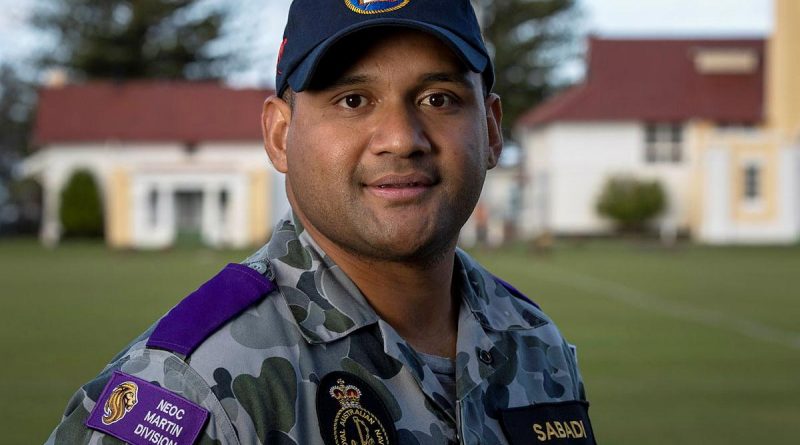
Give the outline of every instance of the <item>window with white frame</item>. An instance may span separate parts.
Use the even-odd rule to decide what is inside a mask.
[[[645,161],[648,163],[681,163],[683,156],[683,126],[678,123],[650,123],[645,126]]]

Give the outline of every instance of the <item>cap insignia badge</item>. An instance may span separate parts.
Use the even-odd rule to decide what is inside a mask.
[[[376,14],[389,12],[397,10],[407,5],[411,0],[344,0],[347,7],[352,11],[361,14]]]

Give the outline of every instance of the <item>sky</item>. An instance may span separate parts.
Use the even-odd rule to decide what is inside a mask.
[[[769,33],[772,27],[772,0],[581,0],[586,13],[589,29],[601,35],[709,36],[763,36]]]
[[[772,27],[772,0],[579,0],[579,6],[582,10],[581,23],[577,24],[582,34],[628,37],[695,37],[702,36],[719,37],[766,36]],[[230,79],[237,86],[271,86],[271,77],[290,0],[235,0],[243,12],[233,17],[232,29],[241,30],[246,36],[253,68]],[[31,13],[34,0],[0,0],[0,62],[24,60],[48,41],[25,24]],[[206,0],[212,3],[225,0]]]

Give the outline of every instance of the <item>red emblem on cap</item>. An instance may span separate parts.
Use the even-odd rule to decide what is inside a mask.
[[[279,65],[283,55],[286,44],[287,44],[288,38],[284,38],[280,46],[277,60],[277,64]],[[280,74],[280,70],[278,70],[279,75]]]

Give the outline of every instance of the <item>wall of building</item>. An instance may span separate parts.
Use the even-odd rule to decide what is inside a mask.
[[[699,160],[694,172],[695,196],[692,223],[693,233],[698,241],[715,244],[759,244],[768,243],[791,244],[800,241],[800,100],[800,60],[797,56],[800,49],[800,3],[793,0],[775,0],[775,29],[769,41],[766,63],[765,108],[765,125],[738,131],[714,128],[710,125],[698,125],[695,140],[696,153]],[[746,170],[747,166],[758,166],[760,197],[754,199],[745,197]]]
[[[769,129],[763,128],[737,132],[708,129],[709,133],[704,139],[705,144],[698,147],[699,162],[696,171],[697,177],[699,217],[693,231],[697,241],[713,244],[735,244],[792,243],[797,242],[800,235],[800,192],[800,146],[780,143],[781,138],[776,132]],[[758,166],[759,172],[758,182],[759,198],[749,200],[745,195],[745,169],[752,165]]]
[[[498,167],[488,172],[480,198],[473,213],[461,231],[459,242],[461,246],[466,247],[481,245],[493,247],[501,245],[517,234],[512,232],[517,219],[520,191],[519,170],[515,167]]]
[[[618,122],[557,123],[531,130],[521,136],[525,154],[526,186],[524,190],[524,207],[520,224],[523,233],[530,238],[545,230],[558,234],[596,234],[609,232],[611,224],[596,213],[596,202],[606,180],[615,175],[631,175],[644,179],[657,179],[662,183],[668,196],[669,207],[661,221],[676,228],[685,228],[688,224],[688,182],[691,158],[687,149],[680,164],[649,164],[645,162],[645,132],[642,122]]]

